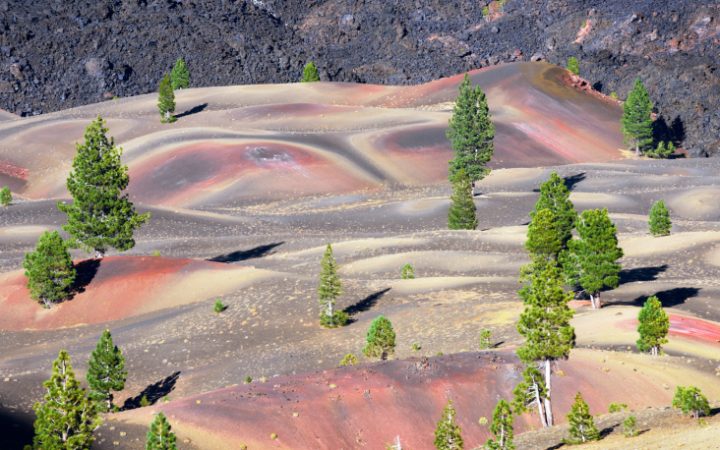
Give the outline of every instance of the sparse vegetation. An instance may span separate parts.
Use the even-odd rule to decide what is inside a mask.
[[[644,352],[650,351],[653,356],[657,356],[660,353],[662,345],[668,342],[667,337],[669,329],[669,318],[663,309],[660,301],[656,296],[652,296],[647,299],[638,316],[638,332],[640,337],[637,341],[638,350]]]
[[[422,348],[422,347],[419,343],[415,342],[413,342],[411,346],[412,351],[417,352],[421,350]]]
[[[672,402],[672,406],[679,409],[685,414],[690,414],[696,419],[702,416],[708,416],[710,413],[710,407],[707,399],[697,387],[689,386],[690,387],[677,386],[675,394]]]
[[[414,268],[411,264],[407,263],[402,267],[401,272],[401,279],[405,280],[410,279],[414,279],[415,277],[415,273]]]
[[[357,356],[352,353],[347,353],[341,360],[339,364],[339,366],[343,367],[348,366],[353,366],[359,363]]]
[[[384,360],[390,355],[394,354],[396,336],[391,323],[388,319],[381,315],[374,319],[368,330],[366,338],[366,344],[362,352],[368,357],[375,357]]]
[[[513,441],[514,434],[513,429],[513,413],[509,404],[506,400],[502,399],[497,403],[493,413],[493,419],[490,428],[491,433],[494,435],[494,439],[489,439],[485,445],[485,450],[514,450],[515,448]]]
[[[627,143],[633,147],[637,156],[649,148],[653,144],[652,129],[652,119],[651,115],[653,106],[648,93],[640,78],[637,78],[632,89],[623,105],[623,115],[621,121],[621,126],[623,134]]]
[[[171,426],[162,411],[155,416],[147,434],[146,441],[146,450],[176,450],[176,436],[172,431]]]
[[[453,184],[453,193],[451,197],[451,205],[448,214],[448,228],[452,230],[476,230],[478,223],[476,213],[476,207],[473,199],[471,182],[464,169],[460,169],[456,172]]]
[[[634,415],[630,415],[624,420],[622,424],[623,428],[623,433],[625,437],[633,437],[638,435],[637,427],[637,420]]]
[[[463,440],[461,434],[461,428],[456,423],[456,413],[451,400],[449,400],[444,408],[440,419],[437,424],[435,432],[435,439],[434,443],[437,450],[463,450]]]
[[[175,101],[175,97],[169,73],[165,74],[161,80],[158,87],[158,107],[161,118],[161,123],[171,123],[177,120],[174,114],[176,106]]]
[[[12,201],[12,194],[10,189],[8,186],[4,186],[0,191],[0,205],[4,207],[6,207],[10,205]]]
[[[91,400],[95,402],[99,411],[104,412],[112,411],[113,406],[112,403],[113,398],[112,391],[122,391],[125,386],[125,382],[127,378],[127,372],[125,369],[125,359],[120,350],[114,343],[110,331],[106,329],[101,335],[95,349],[90,356],[86,377],[90,390],[88,395]]]
[[[215,302],[213,307],[214,311],[214,312],[218,314],[223,312],[227,309],[227,305],[224,304],[221,299],[217,298]]]
[[[190,87],[190,74],[186,64],[183,58],[181,56],[176,62],[170,74],[171,82],[171,86],[173,90],[184,89]]]
[[[627,409],[628,405],[624,403],[619,403],[613,402],[609,404],[608,411],[610,413],[615,413],[620,412]]]
[[[49,308],[55,303],[69,298],[71,290],[76,278],[76,272],[65,242],[57,231],[43,233],[39,239],[35,251],[26,254],[23,263],[27,284],[31,298],[41,303],[45,308]]]
[[[581,393],[577,393],[570,412],[567,417],[569,424],[569,431],[570,437],[565,441],[570,444],[579,444],[600,439],[600,435],[593,418],[589,411],[589,407],[582,397]]]
[[[579,67],[579,63],[577,58],[573,56],[572,56],[567,59],[566,67],[568,71],[575,75],[579,75],[580,70]]]
[[[480,331],[479,340],[479,347],[482,351],[488,349],[492,347],[492,330],[485,328]]]
[[[304,83],[309,82],[316,82],[320,81],[318,70],[314,62],[310,61],[304,66],[303,73],[300,81]]]
[[[654,236],[666,236],[670,234],[672,226],[669,212],[663,200],[657,200],[652,206],[649,212],[649,219],[648,224],[650,233]]]
[[[645,155],[651,158],[658,159],[666,159],[671,157],[675,152],[675,147],[674,143],[670,141],[668,142],[660,141],[654,149],[649,149],[644,152]]]
[[[611,91],[609,95],[610,98],[614,100],[618,100],[618,95],[615,91]]]

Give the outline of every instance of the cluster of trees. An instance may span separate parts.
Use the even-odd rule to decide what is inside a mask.
[[[116,146],[112,137],[108,138],[104,120],[100,116],[85,129],[84,142],[77,144],[77,153],[73,161],[72,170],[67,180],[67,187],[73,199],[72,203],[58,202],[57,208],[66,214],[67,222],[62,228],[71,236],[66,242],[57,231],[47,231],[40,236],[35,251],[26,254],[23,263],[31,297],[46,307],[70,297],[76,277],[76,272],[68,248],[79,248],[94,253],[96,258],[102,258],[110,247],[125,252],[136,245],[133,236],[136,229],[149,219],[149,214],[138,214],[125,192],[129,182],[128,169],[121,161],[122,149]]]

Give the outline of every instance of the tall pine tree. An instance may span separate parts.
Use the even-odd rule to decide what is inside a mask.
[[[545,374],[543,387],[535,386],[536,391],[543,393],[542,407],[537,410],[541,415],[541,423],[545,426],[553,426],[553,416],[551,402],[551,385],[552,365],[554,361],[567,358],[575,343],[574,328],[569,324],[574,312],[567,306],[573,295],[564,290],[562,273],[553,260],[548,261],[537,259],[525,270],[522,279],[524,285],[519,292],[525,306],[517,326],[519,333],[525,338],[525,342],[517,351],[518,356],[526,365],[539,365]]]
[[[190,74],[186,64],[183,58],[179,58],[176,62],[170,74],[171,82],[171,86],[173,90],[189,88],[190,84]]]
[[[40,237],[35,251],[26,254],[23,263],[31,298],[41,302],[45,308],[49,308],[54,303],[70,297],[72,287],[76,277],[76,272],[65,242],[57,231],[43,233]]]
[[[164,414],[161,412],[156,415],[150,426],[146,439],[146,450],[177,450],[175,434],[172,432],[171,427]]]
[[[300,81],[304,83],[309,82],[316,82],[320,81],[318,70],[314,62],[310,61],[304,67],[303,73]]]
[[[454,158],[450,161],[449,178],[452,183],[455,175],[460,169],[464,169],[472,184],[482,179],[489,174],[490,170],[487,166],[493,155],[494,145],[495,128],[492,122],[486,97],[480,86],[472,86],[470,77],[466,74],[459,87],[459,92],[446,135],[454,152]]]
[[[334,307],[336,300],[342,293],[342,287],[340,279],[337,272],[338,268],[333,253],[332,246],[328,243],[321,262],[321,269],[318,290],[318,295],[320,307],[320,321],[323,326],[331,328],[344,325],[348,319],[347,314],[342,311],[335,311]]]
[[[67,215],[67,224],[62,227],[71,235],[71,245],[81,247],[88,251],[94,251],[96,258],[102,258],[110,246],[122,252],[131,249],[135,244],[133,237],[134,231],[149,219],[149,214],[137,214],[132,203],[123,192],[129,184],[128,168],[121,161],[122,149],[114,145],[114,139],[106,137],[108,131],[102,118],[99,117],[86,128],[83,143],[77,145],[77,154],[73,161],[73,168],[67,180],[67,187],[73,198],[73,203],[58,202],[58,208]]]
[[[653,143],[652,124],[652,119],[651,115],[653,106],[648,93],[640,78],[637,78],[632,89],[623,105],[623,114],[621,120],[621,127],[627,143],[633,147],[638,156],[645,150],[651,147]]]
[[[53,362],[52,377],[43,384],[46,390],[44,401],[36,403],[34,407],[36,418],[34,425],[35,433],[33,444],[34,448],[43,450],[56,449],[72,450],[81,449],[89,449],[93,441],[93,431],[100,426],[101,421],[94,406],[88,399],[76,379],[71,364],[70,357],[65,350],[61,350],[57,359]]]
[[[451,204],[448,213],[448,228],[452,230],[476,230],[478,223],[476,213],[476,207],[473,199],[471,182],[464,169],[459,169],[456,173],[453,179],[453,193],[451,197]]]
[[[663,309],[660,301],[656,296],[652,296],[647,299],[639,313],[637,330],[639,334],[639,338],[636,343],[639,351],[645,352],[649,351],[654,357],[659,354],[662,345],[668,342],[667,337],[669,329],[669,318]]]
[[[158,109],[161,116],[161,123],[171,123],[177,120],[173,114],[176,106],[175,101],[175,97],[170,76],[169,74],[165,74],[161,80],[158,87]]]
[[[502,398],[497,404],[494,410],[492,422],[490,429],[495,438],[488,440],[485,446],[485,450],[514,450],[515,448],[513,441],[514,434],[513,431],[513,414],[509,403]]]
[[[653,204],[649,212],[649,219],[648,224],[650,233],[654,236],[666,236],[670,234],[672,226],[672,224],[668,210],[663,200],[659,200]]]
[[[561,242],[561,250],[567,249],[567,242],[572,238],[572,234],[577,218],[577,213],[572,202],[569,198],[570,192],[564,180],[556,172],[552,172],[549,178],[540,185],[540,194],[532,212],[530,214],[531,220],[541,209],[548,209],[554,213],[560,229],[558,237]],[[554,254],[556,260],[559,254]]]
[[[569,430],[570,438],[566,441],[571,444],[579,444],[600,439],[600,435],[593,418],[589,411],[589,407],[579,392],[576,396],[570,412],[567,417],[569,424]]]
[[[575,226],[579,237],[568,242],[568,251],[561,255],[562,264],[568,280],[571,284],[578,285],[590,295],[592,307],[596,309],[601,307],[600,291],[605,288],[616,288],[619,283],[619,274],[622,266],[616,261],[623,256],[623,250],[619,248],[615,225],[610,220],[607,209],[584,210]]]
[[[443,410],[442,415],[437,424],[435,432],[435,439],[434,443],[437,450],[462,450],[464,445],[459,425],[456,424],[456,413],[451,400],[449,400]]]
[[[95,349],[91,354],[88,365],[88,370],[86,374],[86,378],[90,389],[89,398],[95,402],[99,410],[105,412],[112,410],[112,391],[120,391],[124,389],[127,373],[125,369],[125,360],[120,350],[113,342],[110,331],[106,329],[102,334]]]

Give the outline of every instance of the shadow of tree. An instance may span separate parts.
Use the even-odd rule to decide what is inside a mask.
[[[663,307],[672,307],[682,304],[690,298],[697,297],[701,289],[690,287],[680,287],[658,292],[654,294],[661,302]],[[631,301],[612,302],[608,305],[619,305],[642,306],[650,296],[644,295],[637,298]]]
[[[386,288],[376,292],[368,296],[356,303],[342,310],[350,316],[353,316],[359,313],[367,311],[371,309],[378,301],[382,297],[389,291],[392,289],[390,288]],[[349,323],[356,321],[351,317]]]
[[[226,263],[232,263],[265,256],[273,253],[272,250],[280,245],[284,244],[284,241],[258,246],[248,250],[240,250],[226,254],[216,256],[208,259],[208,261]]]
[[[148,386],[136,396],[131,398],[126,399],[121,409],[123,411],[137,408],[141,406],[141,402],[144,396],[150,405],[157,403],[157,401],[164,397],[174,390],[176,384],[181,372],[178,371],[157,382]]]
[[[201,112],[208,106],[208,102],[203,104],[197,105],[190,109],[174,116],[177,119],[184,117]]]
[[[576,174],[563,177],[564,183],[568,190],[572,191],[575,186],[581,182],[586,179],[586,172],[581,172]],[[537,193],[540,192],[539,186],[538,188],[533,188],[533,192]]]
[[[32,442],[34,434],[34,429],[33,425],[34,417],[33,415],[15,410],[7,409],[0,403],[0,448],[7,449],[15,448],[20,449],[25,445]]]
[[[71,289],[73,295],[84,292],[86,287],[91,283],[98,271],[101,264],[101,259],[86,259],[74,265],[76,272],[76,277]]]
[[[663,264],[665,265],[650,267],[651,266],[620,270],[620,284],[643,281],[653,281],[657,280],[658,275],[664,272],[668,269],[668,264]]]

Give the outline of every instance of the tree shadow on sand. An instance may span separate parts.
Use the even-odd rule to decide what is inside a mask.
[[[76,277],[72,286],[71,287],[71,294],[73,296],[79,293],[85,292],[86,287],[90,284],[96,275],[101,265],[101,259],[88,259],[79,262],[74,265],[76,272]]]
[[[174,116],[177,119],[201,112],[208,106],[208,102],[203,104],[197,105],[192,108]]]
[[[226,254],[216,256],[208,259],[209,262],[231,263],[262,257],[274,253],[272,250],[279,246],[284,244],[284,242],[277,242],[259,246],[246,250],[240,250]]]
[[[348,323],[352,323],[356,321],[356,319],[352,317],[364,311],[370,310],[391,288],[388,287],[382,290],[376,292],[368,296],[356,303],[342,310],[346,313],[351,317]]]
[[[144,396],[149,405],[152,405],[173,391],[181,372],[178,371],[157,382],[148,386],[140,393],[137,396],[126,399],[121,409],[123,411],[141,407],[141,403]]]
[[[661,273],[665,272],[668,268],[667,264],[652,267],[652,266],[629,269],[625,269],[620,272],[620,285],[633,282],[655,281]]]
[[[586,172],[581,172],[574,175],[570,175],[563,177],[564,183],[566,187],[569,191],[572,191],[576,185],[586,179]],[[540,187],[533,189],[533,192],[537,193],[540,192]]]
[[[658,292],[654,294],[661,302],[663,307],[673,307],[685,303],[690,298],[697,297],[701,289],[690,287],[680,287]],[[611,302],[610,305],[642,306],[650,296],[644,295],[637,298],[631,301]]]

